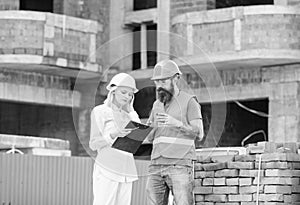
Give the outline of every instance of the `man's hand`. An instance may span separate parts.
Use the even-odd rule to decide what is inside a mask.
[[[156,120],[159,128],[160,127],[164,126],[175,127],[179,127],[183,125],[184,124],[180,121],[165,113],[157,113],[156,116]]]
[[[185,133],[193,136],[198,138],[201,141],[203,138],[203,124],[202,119],[197,119],[190,121],[190,125],[184,125],[181,127],[180,128],[181,131]]]

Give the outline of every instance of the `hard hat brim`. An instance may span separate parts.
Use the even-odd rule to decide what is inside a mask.
[[[164,76],[159,76],[153,77],[149,80],[155,81],[153,80],[161,80],[170,78],[177,74],[182,75],[182,73],[181,72],[177,72],[179,73],[175,73],[174,75],[168,77]]]
[[[136,93],[139,91],[137,88],[133,88],[128,86],[118,86],[114,85],[116,86],[107,85],[106,88],[108,91],[112,91],[116,89],[118,87],[127,87],[133,89],[133,92]]]

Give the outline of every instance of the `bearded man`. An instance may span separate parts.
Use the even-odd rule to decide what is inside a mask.
[[[200,106],[195,97],[179,89],[177,83],[182,73],[175,62],[171,60],[163,60],[155,65],[152,78],[155,84],[157,93],[157,99],[154,103],[152,109],[148,122],[154,127],[153,131],[148,140],[153,142],[153,149],[151,155],[151,163],[149,167],[149,175],[147,183],[147,200],[149,205],[167,205],[170,191],[172,192],[176,205],[194,205],[194,200],[193,191],[194,185],[193,166],[193,162],[196,158],[195,145],[195,138],[203,139],[203,127],[201,110]]]

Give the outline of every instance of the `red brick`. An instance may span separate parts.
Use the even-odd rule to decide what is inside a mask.
[[[293,185],[292,188],[292,193],[300,193],[300,186],[298,185]]]
[[[196,204],[194,205],[213,205],[216,203],[212,202],[196,202]]]
[[[256,193],[257,191],[257,186],[251,185],[253,186],[244,186],[239,188],[239,193],[241,194],[245,194]],[[260,193],[264,192],[263,191],[263,185],[260,185],[259,188]]]
[[[214,184],[214,178],[204,178],[202,182],[202,185],[205,186],[209,186]]]
[[[248,186],[252,185],[253,178],[240,178],[239,181],[239,185],[242,186]]]
[[[218,187],[213,187],[213,193],[216,194],[237,194],[238,192],[238,187],[236,186],[222,186]]]
[[[259,201],[277,201],[275,202],[279,201],[277,202],[283,201],[283,195],[281,194],[259,194]],[[253,195],[254,199],[256,199],[256,194]]]
[[[14,48],[14,54],[25,54],[25,48]]]
[[[262,178],[261,179],[260,185],[261,184],[262,184],[269,185],[267,184],[274,185],[291,185],[298,184],[299,182],[299,178],[283,177],[264,177]],[[253,184],[257,184],[257,178],[255,178],[253,182]]]
[[[265,176],[277,176],[290,177],[288,176],[300,177],[300,170],[287,170],[273,169],[269,169],[265,171]]]
[[[287,156],[287,161],[292,162],[300,162],[300,155],[295,153],[288,153],[286,154]]]
[[[211,195],[206,195],[205,197],[205,201],[214,202],[226,202],[227,200],[227,196],[225,194],[221,195],[213,194],[209,194]]]
[[[25,53],[28,54],[32,54],[32,55],[36,54],[36,49],[34,48],[26,48]]]
[[[214,205],[216,203],[212,202],[196,202],[196,205]]]
[[[256,156],[254,155],[236,155],[234,160],[238,162],[251,162],[256,161]]]
[[[261,155],[262,161],[263,162],[278,161],[287,161],[287,154],[283,153],[269,153],[267,154],[263,154]],[[256,159],[258,159],[255,161],[259,161],[259,155],[256,155]]]
[[[289,193],[288,195],[284,195],[284,201],[285,203],[289,203],[292,202],[292,197]]]
[[[225,177],[223,178],[214,178],[214,182],[213,180],[214,185],[218,185],[216,186],[221,185],[226,185],[225,181]]]
[[[256,203],[254,202],[241,202],[241,205],[256,205]],[[261,202],[260,205],[262,205]]]
[[[258,170],[240,170],[239,176],[242,177],[257,177],[259,172]],[[260,170],[260,176],[264,176],[264,170]]]
[[[295,169],[300,169],[300,163],[298,162],[292,162],[292,168]]]
[[[238,202],[246,201],[250,201],[250,203],[253,199],[253,198],[252,194],[240,194],[238,195],[228,195],[228,201],[240,201]]]
[[[254,162],[228,162],[227,166],[229,170],[230,169],[253,169],[254,167]]]
[[[212,162],[210,157],[206,156],[197,156],[197,162],[204,163],[211,163]]]
[[[199,186],[203,185],[202,184],[202,179],[195,179],[194,182],[196,187]]]
[[[212,162],[232,162],[234,160],[234,156],[236,155],[222,155],[218,156],[212,156],[211,158]]]
[[[235,169],[222,169],[224,170],[219,170],[215,172],[215,177],[235,177],[239,176],[239,170]]]
[[[43,54],[43,50],[41,49],[37,49],[36,52],[37,55],[42,55]]]
[[[292,202],[300,202],[300,194],[291,194]]]
[[[271,193],[286,194],[291,194],[292,190],[292,186],[288,186],[272,185],[265,185],[264,190],[265,193],[267,194]]]
[[[203,170],[202,166],[203,165],[199,163],[195,163],[194,168],[195,171],[202,171]]]
[[[206,171],[211,171],[223,169],[227,168],[227,164],[225,163],[210,163],[208,164],[203,164],[203,169]]]
[[[226,181],[226,185],[230,186],[235,185],[239,185],[239,179],[237,178],[227,178]]]
[[[267,153],[274,153],[276,150],[276,144],[273,142],[261,141],[263,142],[257,142],[258,147],[259,146],[263,146],[264,148],[264,152]]]
[[[195,201],[198,202],[203,202],[204,200],[204,196],[206,195],[202,195],[196,194],[195,197]]]
[[[276,162],[265,162],[261,164],[261,169],[288,169],[292,168],[292,164],[288,162],[282,162],[278,161]],[[255,168],[258,169],[259,165],[257,161],[255,164]]]
[[[13,54],[13,49],[5,48],[3,48],[2,51],[2,53],[7,54]]]
[[[203,187],[204,186],[200,187],[195,187],[194,189],[194,193],[197,194],[212,194],[213,192],[213,187],[207,187],[209,186]]]
[[[196,171],[195,174],[195,178],[201,178],[214,177],[214,171]]]
[[[264,146],[251,146],[246,148],[248,149],[246,150],[248,154],[255,154],[270,153],[266,151]]]

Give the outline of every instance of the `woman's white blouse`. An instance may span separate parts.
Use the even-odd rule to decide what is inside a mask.
[[[137,173],[135,164],[133,154],[123,151],[112,148],[111,147],[115,139],[110,138],[110,134],[114,132],[124,128],[130,120],[140,122],[140,119],[135,111],[128,113],[115,107],[110,107],[105,104],[97,106],[92,110],[91,117],[91,121],[90,140],[89,144],[91,149],[97,152],[97,156],[95,160],[94,177],[101,174],[114,181],[123,182],[129,182],[137,180]]]

